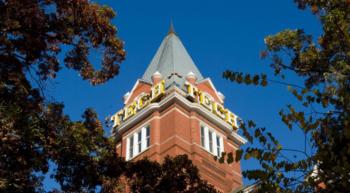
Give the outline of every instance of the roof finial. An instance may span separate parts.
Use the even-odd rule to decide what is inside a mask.
[[[173,22],[172,18],[170,21],[170,25],[168,34],[176,34],[175,31],[173,23]]]

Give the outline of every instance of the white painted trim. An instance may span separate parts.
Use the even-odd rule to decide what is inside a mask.
[[[144,152],[153,147],[155,145],[151,145],[145,149],[141,152],[136,155],[135,154],[132,158],[126,159],[126,161],[130,161],[134,159],[135,159]]]
[[[217,140],[216,135],[217,137],[216,132],[213,132],[212,135],[213,149],[213,153],[217,156],[218,155],[217,148]],[[221,138],[220,135],[219,138]]]
[[[126,160],[129,160],[130,158],[129,152],[130,146],[130,139],[129,138],[125,139],[127,140],[126,143]]]
[[[221,158],[223,152],[225,151],[224,148],[223,137],[218,138],[220,139],[220,143],[219,141],[220,147],[220,154],[219,154]],[[228,142],[227,141],[227,143],[228,143]]]
[[[133,139],[133,157],[137,155],[139,153],[138,150],[138,132],[134,132],[133,137],[132,135]]]
[[[169,114],[170,113],[174,111],[176,111],[183,115],[187,118],[191,118],[189,116],[182,112],[181,111],[181,110],[176,107],[174,107],[174,108],[161,115],[160,118],[162,118]]]
[[[130,92],[130,93],[127,98],[124,102],[124,105],[127,104],[131,96],[132,95],[134,90],[135,90],[139,83],[139,81],[140,83],[139,78],[135,83],[131,91]]]
[[[198,84],[202,83],[206,81],[208,81],[210,86],[212,87],[217,97],[222,104],[224,103],[224,102],[219,95],[217,90],[212,82],[210,78],[206,78],[204,79],[199,82],[198,83]]]
[[[237,150],[239,149],[235,146],[229,143],[227,143],[228,145],[232,147],[236,150]]]
[[[130,93],[127,98],[124,102],[124,105],[128,103],[130,99],[130,98],[132,95],[134,91],[137,87],[139,83],[143,82],[144,83],[149,84],[149,83],[140,79],[138,79],[135,83],[131,91],[130,92]]]
[[[155,145],[159,145],[160,146],[168,142],[174,138],[178,138],[179,139],[185,143],[189,145],[192,145],[193,143],[192,144],[184,139],[178,135],[174,134],[176,135],[174,135],[171,137],[170,137],[160,144],[159,143],[155,143]]]
[[[206,150],[209,151],[209,131],[208,127],[204,127],[204,145]]]
[[[241,144],[244,144],[248,142],[248,141],[237,133],[236,132],[232,132],[231,135],[238,140],[244,142]]]
[[[238,176],[242,177],[242,175],[234,170],[231,171]]]
[[[140,152],[144,151],[146,149],[147,145],[146,140],[147,142],[146,135],[146,127],[142,127],[141,130],[141,140],[142,138],[141,143],[141,151]]]

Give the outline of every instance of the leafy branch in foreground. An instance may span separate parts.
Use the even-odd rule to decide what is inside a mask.
[[[124,185],[121,179],[125,179],[135,191],[144,192],[168,192],[174,190],[181,192],[216,192],[213,188],[199,178],[197,170],[187,157],[181,156],[172,159],[167,158],[163,165],[146,160],[134,162],[125,162],[115,151],[116,144],[113,139],[106,136],[96,113],[91,109],[87,109],[83,114],[81,121],[73,121],[65,114],[63,104],[50,101],[46,98],[44,85],[46,80],[55,78],[62,66],[76,70],[83,79],[88,81],[93,85],[101,84],[116,76],[119,72],[119,66],[124,59],[125,53],[122,42],[116,35],[117,29],[110,21],[115,15],[111,8],[99,5],[88,0],[0,0],[0,192],[27,192],[116,192],[123,189]],[[97,70],[89,60],[89,54],[95,50],[102,51],[101,69]],[[43,179],[49,175],[58,185],[58,189],[48,190],[43,183]],[[159,171],[153,180],[147,178],[147,170]],[[140,183],[132,177],[136,175],[145,180]],[[146,187],[154,184],[158,185],[147,191]],[[176,178],[176,183],[166,183]]]
[[[148,192],[152,193],[169,192],[175,192],[194,193],[198,192],[205,193],[218,193],[213,186],[204,181],[199,178],[199,172],[197,168],[188,157],[187,155],[180,155],[173,158],[166,156],[162,164],[155,162],[150,162],[149,160],[145,159],[136,162],[132,162],[128,164],[128,168],[126,174],[129,180],[130,187],[133,192]]]
[[[320,20],[323,32],[315,43],[312,36],[307,34],[302,29],[292,30],[288,29],[271,36],[265,37],[266,50],[262,52],[261,57],[270,59],[276,78],[283,78],[290,73],[298,75],[303,81],[303,85],[290,85],[289,89],[305,109],[298,110],[292,105],[287,105],[286,109],[281,110],[279,114],[282,121],[288,129],[300,129],[305,135],[304,141],[305,149],[286,149],[265,128],[257,128],[252,120],[241,124],[242,132],[249,141],[258,141],[258,145],[247,148],[242,155],[243,159],[255,159],[260,163],[261,167],[255,170],[244,171],[244,176],[260,182],[260,192],[348,192],[350,184],[350,156],[349,152],[350,142],[350,3],[346,0],[331,0],[327,1],[309,0],[294,0],[300,9],[310,10]],[[223,73],[224,78],[240,84],[257,85],[265,86],[267,82],[272,82],[264,75],[252,75],[229,71]],[[285,154],[286,150],[294,153],[295,157],[291,158]],[[306,152],[306,146],[311,146],[312,152]]]
[[[69,1],[65,0],[40,0],[36,1],[24,0],[0,0],[0,128],[0,192],[37,192],[44,191],[42,183],[44,176],[48,171],[51,163],[56,164],[57,168],[53,177],[60,183],[62,190],[71,191],[89,191],[102,184],[100,176],[110,174],[113,168],[113,175],[119,175],[118,168],[115,164],[119,160],[115,155],[110,143],[103,135],[103,130],[92,110],[87,110],[84,115],[84,122],[73,122],[63,113],[63,105],[46,101],[43,85],[46,80],[55,78],[60,69],[64,66],[76,70],[82,78],[88,80],[94,85],[103,83],[118,74],[120,63],[124,60],[125,54],[122,41],[116,36],[117,30],[110,20],[116,15],[111,8],[101,6],[86,0]],[[100,70],[94,68],[93,64],[87,59],[92,49],[98,49],[103,52]]]

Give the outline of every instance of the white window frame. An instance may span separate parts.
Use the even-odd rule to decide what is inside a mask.
[[[210,128],[208,125],[201,123],[200,126],[200,133],[201,147],[213,155],[221,158],[222,152],[224,152],[224,142],[223,144],[224,137],[223,135],[214,129]],[[202,137],[202,127],[204,132],[204,137]],[[220,150],[220,152],[218,152],[218,147]],[[209,136],[211,136],[211,139],[209,139]],[[201,140],[204,139],[204,142]],[[217,141],[219,138],[219,142]],[[211,133],[211,135],[208,134]],[[209,142],[211,141],[212,143]],[[218,146],[219,143],[219,148]],[[204,147],[203,145],[204,143]]]
[[[149,135],[150,135],[150,127],[149,125],[145,125],[140,128],[135,130],[131,133],[127,135],[126,140],[126,159],[127,161],[132,159],[136,157],[140,154],[146,150],[150,147],[150,143],[148,147],[147,145],[147,140],[150,139],[150,136],[148,136],[147,135],[147,128],[149,131]],[[141,137],[141,138],[139,137],[140,135]],[[140,138],[141,140],[141,141],[139,140]],[[133,144],[130,143],[132,142]],[[141,146],[141,150],[140,148]]]

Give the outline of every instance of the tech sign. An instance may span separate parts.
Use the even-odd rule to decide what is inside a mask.
[[[151,103],[159,102],[159,101],[165,94],[165,81],[163,80],[157,84],[152,87],[150,93],[143,93],[136,97],[134,101],[130,104],[126,106],[111,117],[111,121],[113,121],[113,128],[117,127],[128,119],[136,114]],[[230,124],[234,129],[238,128],[237,120],[237,116],[229,110],[225,108],[221,104],[214,101],[212,97],[207,93],[200,90],[194,85],[188,82],[185,82],[185,86],[187,89],[187,97],[190,101],[198,103],[226,122]]]

